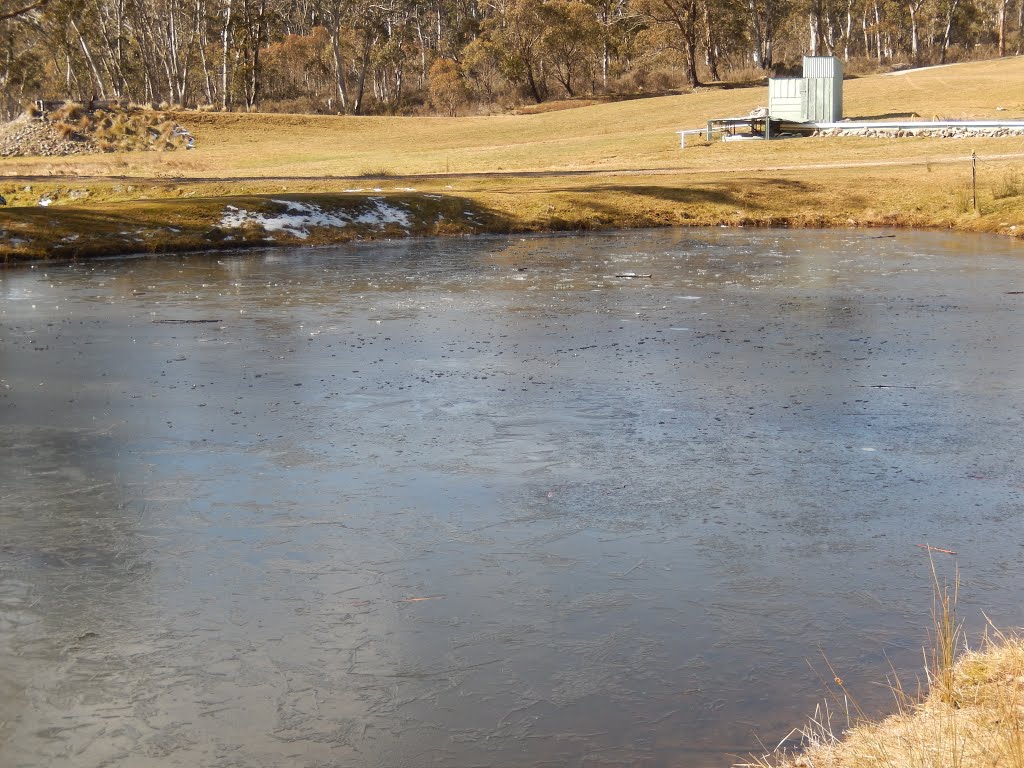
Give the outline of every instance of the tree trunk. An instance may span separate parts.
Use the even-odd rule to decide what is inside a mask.
[[[764,34],[759,11],[757,5],[757,0],[748,0],[749,22],[752,46],[752,61],[755,66],[762,69],[766,68],[763,55],[764,45]]]
[[[881,64],[883,60],[883,51],[881,27],[881,15],[879,6],[877,0],[875,0],[873,6],[875,22],[875,33],[876,55],[878,62]]]
[[[206,47],[208,29],[205,14],[201,13],[201,9],[200,5],[203,0],[196,0],[196,15],[199,22],[199,46],[200,62],[202,69],[203,81],[205,97],[205,104],[213,104],[213,90],[212,73],[207,56]]]
[[[353,113],[359,116],[362,112],[366,77],[370,61],[370,55],[375,36],[375,34],[369,30],[364,30],[363,48],[358,76],[356,97],[353,103]]]
[[[914,64],[920,64],[919,40],[919,36],[917,20],[917,11],[919,7],[919,3],[909,3],[907,7],[910,15],[911,53]]]
[[[87,42],[73,19],[69,19],[69,24],[79,38],[80,43],[85,59],[90,70],[94,88],[98,91],[100,98],[107,99],[102,76],[97,66]]]
[[[526,74],[527,82],[531,92],[531,94],[537,104],[544,102],[543,101],[543,97],[539,89],[533,70],[533,65],[528,63],[526,66]]]
[[[948,50],[951,42],[953,21],[957,9],[959,4],[959,0],[952,0],[949,7],[946,17],[945,29],[942,41],[940,57],[940,64],[945,64]]]
[[[865,56],[871,56],[871,42],[869,34],[869,27],[867,19],[867,10],[865,6],[862,12],[862,32],[865,52]]]
[[[1015,54],[1020,55],[1024,50],[1024,0],[1018,0],[1018,5],[1017,28],[1018,33]]]
[[[231,86],[230,69],[230,59],[232,35],[232,12],[233,0],[226,0],[224,27],[222,37],[221,105],[223,110],[228,111],[231,105],[230,90]]]
[[[348,108],[348,96],[345,81],[344,64],[341,51],[340,38],[340,30],[337,22],[332,23],[331,40],[332,54],[335,72],[335,84],[341,112],[347,112]]]
[[[718,53],[714,28],[714,24],[711,18],[710,2],[706,0],[702,5],[702,13],[705,53],[705,62],[712,80],[717,82],[721,80],[718,68]]]
[[[849,60],[850,56],[850,43],[852,36],[853,17],[852,13],[853,5],[853,0],[848,0],[846,14],[846,22],[843,34],[844,48],[843,60]]]
[[[1000,0],[998,15],[998,56],[1002,57],[1006,55],[1006,22],[1007,8],[1009,0]]]
[[[261,49],[263,40],[265,36],[266,12],[266,0],[261,0],[253,34],[252,49],[252,64],[246,90],[247,110],[251,112],[258,109],[260,94],[260,77]]]
[[[696,68],[697,50],[696,41],[692,39],[686,40],[687,80],[692,88],[698,88],[701,84]]]

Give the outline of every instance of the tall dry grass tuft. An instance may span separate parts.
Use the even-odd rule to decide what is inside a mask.
[[[929,687],[932,693],[945,703],[955,705],[954,672],[954,665],[959,654],[962,638],[962,623],[958,620],[956,611],[959,594],[960,579],[957,567],[952,586],[945,578],[940,582],[934,562],[930,557],[930,566],[932,581],[932,631],[929,670]]]
[[[50,119],[55,121],[74,122],[81,118],[85,113],[85,109],[83,105],[75,102],[66,102],[65,104],[50,113]]]
[[[59,138],[66,140],[70,140],[76,138],[78,134],[77,128],[71,124],[62,122],[55,125],[55,130]]]
[[[835,708],[819,705],[806,725],[790,734],[777,748],[736,765],[748,768],[1024,768],[1024,637],[999,631],[991,623],[977,650],[967,650],[961,621],[956,617],[960,582],[958,569],[951,581],[940,578],[932,561],[932,621],[930,648],[925,651],[927,688],[914,693],[905,691],[894,672],[889,682],[895,701],[895,713],[878,722],[866,718],[827,659],[826,664],[835,682],[826,686],[833,702],[840,702],[847,718],[835,718]],[[783,749],[781,745],[797,735],[801,745],[797,751]]]
[[[1020,172],[1016,168],[1011,168],[1004,172],[1003,178],[994,184],[992,190],[993,199],[1002,199],[1019,196],[1024,192],[1024,178]]]
[[[974,204],[975,200],[972,188],[970,184],[961,184],[953,189],[953,207],[955,212],[959,214],[966,214],[975,212]]]

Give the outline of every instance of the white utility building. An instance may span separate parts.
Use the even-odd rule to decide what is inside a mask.
[[[842,119],[843,66],[839,58],[828,56],[804,56],[803,61],[803,78],[769,78],[769,115],[771,119],[798,122],[836,122]]]

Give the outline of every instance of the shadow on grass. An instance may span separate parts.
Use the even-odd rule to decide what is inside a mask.
[[[763,78],[754,80],[726,82],[728,81],[707,83],[700,86],[703,88],[711,88],[721,90],[738,90],[754,88],[763,88],[767,87],[768,74]]]
[[[273,195],[238,195],[200,198],[149,200],[94,206],[17,207],[0,209],[0,265],[39,260],[73,261],[103,256],[170,253],[280,246],[326,245],[351,241],[414,236],[449,236],[512,231],[512,222],[501,213],[461,197],[434,195],[373,195],[329,193],[280,193]],[[331,226],[303,225],[267,231],[259,217],[295,215],[288,203],[314,205],[324,212],[342,215],[348,224]],[[224,225],[224,215],[232,208],[253,214],[251,221]]]
[[[737,179],[699,186],[637,185],[612,184],[562,188],[550,190],[554,204],[549,207],[549,217],[543,220],[544,228],[552,230],[588,230],[667,226],[712,226],[722,224],[761,226],[825,225],[833,220],[827,212],[819,209],[813,199],[819,188],[815,185],[788,179]]]
[[[552,191],[566,193],[610,194],[652,198],[660,201],[684,205],[716,205],[729,206],[742,205],[748,208],[759,208],[755,201],[760,197],[776,192],[799,193],[810,191],[809,185],[800,181],[785,179],[763,179],[754,183],[744,184],[742,178],[729,181],[693,187],[658,185],[627,185],[617,184],[568,187]]]
[[[871,121],[894,120],[920,118],[919,114],[915,112],[894,112],[882,114],[863,116],[849,116],[845,119],[856,121]]]

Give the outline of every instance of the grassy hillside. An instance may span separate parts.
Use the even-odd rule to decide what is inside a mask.
[[[969,140],[832,138],[698,145],[680,151],[676,129],[701,127],[709,117],[742,115],[767,102],[766,86],[704,89],[692,94],[616,102],[534,114],[452,118],[412,118],[180,113],[174,118],[196,135],[197,150],[0,160],[0,191],[12,205],[0,211],[0,228],[33,236],[17,252],[38,255],[47,248],[40,233],[19,225],[17,210],[49,195],[55,203],[46,211],[20,217],[56,224],[60,212],[72,206],[97,221],[141,205],[147,226],[166,229],[166,218],[204,217],[197,228],[211,227],[210,212],[240,195],[328,194],[438,194],[459,199],[479,212],[476,224],[416,220],[414,235],[488,229],[527,230],[694,223],[825,225],[914,225],[1015,232],[1023,230],[1024,140],[1020,137]],[[852,118],[920,117],[1024,119],[1024,57],[852,79],[845,82],[845,115]],[[965,184],[970,183],[969,154],[979,153],[979,214],[975,215]],[[151,237],[149,249],[182,248],[182,238]],[[81,255],[114,247],[95,241],[94,247],[74,246]],[[330,240],[373,232],[319,233]],[[202,207],[182,198],[204,198]]]

